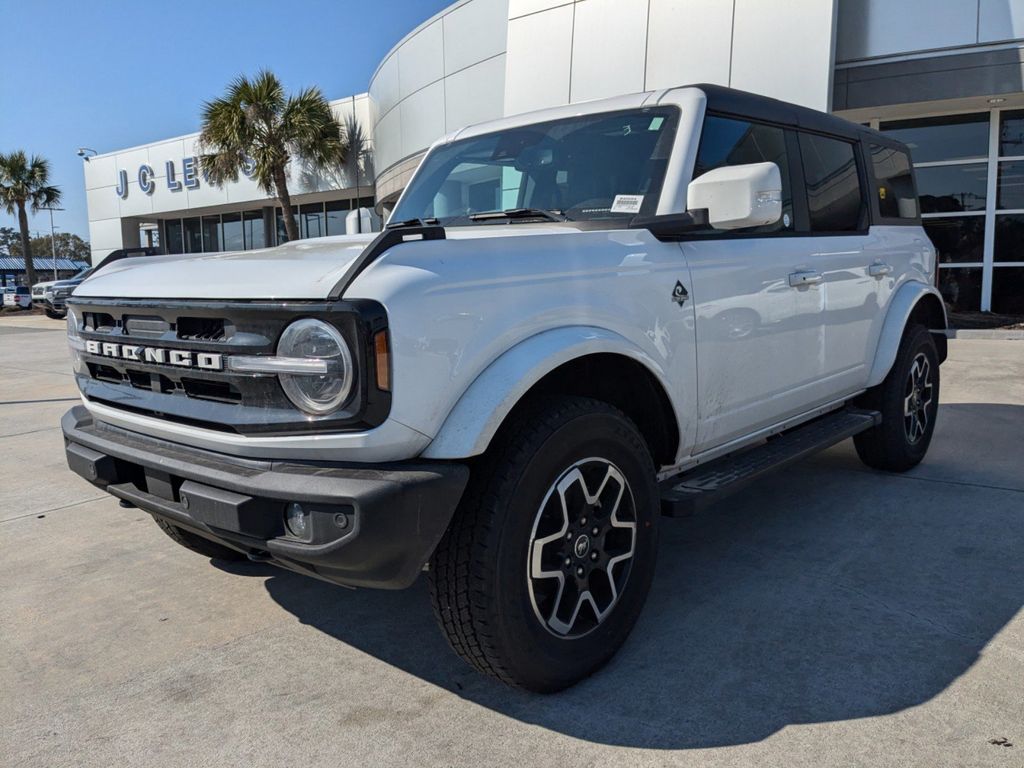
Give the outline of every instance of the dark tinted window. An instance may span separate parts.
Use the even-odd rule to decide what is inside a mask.
[[[983,211],[986,205],[987,195],[987,164],[970,164],[931,166],[917,169],[917,177],[922,213],[953,213],[965,211]]]
[[[907,120],[882,123],[879,129],[909,146],[914,163],[988,156],[989,120],[987,113]]]
[[[837,232],[856,231],[866,226],[863,208],[863,200],[853,144],[845,141],[809,134],[801,133],[799,138],[803,163],[811,230],[818,232]]]
[[[927,218],[923,223],[925,231],[936,249],[939,262],[944,263],[956,263],[973,262],[980,263],[984,260],[985,216],[960,216],[956,217]]]
[[[999,153],[1000,157],[1019,156],[1024,156],[1024,110],[1004,111],[1001,116]]]
[[[897,218],[916,219],[918,214],[918,200],[915,192],[910,160],[907,154],[895,148],[872,144],[870,148],[874,175],[876,183],[879,208],[881,216],[885,218]]]
[[[774,162],[779,168],[782,181],[783,215],[775,224],[738,230],[750,232],[771,232],[792,229],[793,223],[791,183],[784,131],[776,127],[716,116],[708,116],[705,121],[694,172],[694,179],[718,167],[768,162]]]
[[[178,220],[166,220],[165,225],[166,243],[164,249],[166,253],[171,254],[184,253],[182,221]]]

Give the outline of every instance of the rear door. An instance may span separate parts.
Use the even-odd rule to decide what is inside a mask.
[[[708,115],[703,129],[694,178],[716,167],[770,161],[779,166],[783,183],[783,215],[779,222],[766,226],[726,232],[707,229],[682,244],[691,274],[697,339],[699,423],[696,452],[710,449],[802,412],[821,399],[820,383],[824,375],[824,290],[818,281],[799,282],[801,276],[815,270],[813,240],[798,232],[794,199],[793,171],[799,169],[796,135],[782,127],[736,117]]]
[[[822,288],[824,338],[822,364],[821,396],[827,399],[839,398],[863,385],[873,358],[871,340],[872,330],[882,305],[880,291],[886,290],[886,283],[872,273],[870,254],[884,250],[884,244],[869,229],[866,170],[858,141],[800,131],[798,137],[806,197],[806,225],[810,269]]]

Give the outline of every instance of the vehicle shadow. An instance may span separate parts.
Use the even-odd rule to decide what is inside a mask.
[[[788,725],[885,715],[926,702],[949,686],[973,664],[983,648],[1024,604],[1021,514],[1024,492],[1018,436],[1024,431],[1024,406],[967,404],[943,406],[930,460],[906,477],[869,472],[861,466],[848,442],[741,492],[710,513],[685,520],[663,520],[657,578],[647,606],[629,641],[607,668],[572,689],[549,697],[513,691],[471,671],[450,652],[434,623],[423,579],[404,592],[348,591],[275,569],[265,585],[273,599],[303,622],[385,662],[504,715],[585,740],[621,746],[673,749],[734,745],[758,741]],[[1016,446],[1017,473],[998,489],[990,477],[978,484],[969,470],[931,478],[931,468],[951,460],[966,445],[982,454]]]

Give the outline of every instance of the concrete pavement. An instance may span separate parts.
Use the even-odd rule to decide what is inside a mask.
[[[472,672],[449,652],[432,619],[423,583],[399,593],[344,590],[261,565],[213,563],[174,544],[139,510],[126,510],[66,470],[58,418],[75,399],[61,323],[39,318],[0,320],[0,766],[386,765],[391,766],[873,766],[1024,766],[1024,341],[952,340],[944,377],[938,430],[926,463],[904,477],[874,473],[863,467],[846,443],[736,495],[717,514],[663,522],[659,565],[652,596],[630,641],[606,670],[564,694],[542,697],[512,692]]]

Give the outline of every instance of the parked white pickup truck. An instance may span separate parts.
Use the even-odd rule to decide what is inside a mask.
[[[384,233],[300,241],[261,251],[119,259],[98,268],[69,298],[68,330],[82,402],[62,420],[71,469],[146,512],[177,542],[210,557],[262,560],[344,585],[407,588],[425,568],[437,617],[453,649],[479,670],[532,691],[555,691],[590,675],[614,654],[634,625],[652,581],[660,514],[690,514],[767,471],[853,436],[860,457],[871,467],[902,472],[923,459],[935,426],[946,325],[943,303],[933,285],[936,255],[920,224],[913,173],[906,147],[872,130],[806,109],[718,87],[690,86],[547,110],[459,130],[435,143],[406,189]]]

